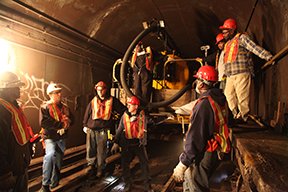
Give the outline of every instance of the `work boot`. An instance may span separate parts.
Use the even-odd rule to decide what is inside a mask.
[[[92,176],[96,174],[96,169],[94,165],[88,165],[88,168],[86,169],[86,173],[88,176]]]
[[[95,175],[99,178],[102,177],[102,170],[97,170],[97,174]]]
[[[50,192],[49,186],[42,185],[41,190],[40,188],[39,192]]]

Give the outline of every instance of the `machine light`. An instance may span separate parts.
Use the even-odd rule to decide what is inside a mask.
[[[142,22],[143,28],[146,29],[149,27],[148,23],[146,22]]]

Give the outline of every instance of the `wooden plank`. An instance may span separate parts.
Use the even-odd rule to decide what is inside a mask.
[[[288,176],[288,138],[268,131],[259,131],[253,132],[246,132],[238,133],[234,132],[233,137],[234,137],[237,162],[244,180],[245,184],[250,187],[254,191],[263,191],[267,192],[282,191],[286,191],[288,188],[288,182],[287,184]]]

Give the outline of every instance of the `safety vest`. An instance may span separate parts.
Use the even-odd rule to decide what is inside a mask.
[[[149,47],[148,46],[144,52],[145,56],[145,63],[146,69],[152,72],[154,67],[152,57],[153,59],[152,50],[150,46]],[[141,47],[137,46],[132,56],[131,63],[131,67],[133,68],[135,64],[138,54],[140,48]]]
[[[239,39],[240,33],[239,33],[237,34],[236,34],[234,38],[227,42],[224,47],[224,54],[225,52],[224,59],[224,63],[230,62],[229,63],[236,61],[237,53],[238,55],[239,43]]]
[[[214,113],[215,126],[214,129],[213,137],[207,142],[206,151],[212,152],[218,150],[225,153],[229,153],[230,151],[231,146],[229,138],[229,131],[226,120],[226,114],[225,106],[220,106],[213,100],[211,96],[204,96],[206,97],[199,98],[194,106],[194,108],[197,104],[197,103],[206,98],[207,98]],[[190,117],[191,118],[192,116],[192,112]]]
[[[145,114],[143,110],[139,113],[139,114],[136,121],[130,122],[130,116],[126,113],[124,113],[123,121],[125,130],[125,137],[128,139],[132,139],[137,138],[139,139],[144,137],[145,123]]]
[[[92,112],[92,119],[94,120],[96,119],[109,120],[111,116],[112,106],[113,102],[113,98],[111,96],[109,99],[102,101],[97,97],[95,96],[91,102]]]
[[[68,112],[68,107],[62,103],[62,107],[60,109],[59,106],[55,103],[50,103],[46,106],[48,107],[50,116],[57,121],[61,121],[64,114],[65,115],[69,115]]]
[[[30,136],[29,130],[30,126],[21,108],[18,108],[12,104],[0,98],[0,104],[2,105],[11,113],[12,117],[11,121],[12,125],[12,131],[16,140],[18,144],[22,146],[28,142],[31,137]]]
[[[218,150],[225,153],[229,153],[230,152],[230,148],[229,131],[226,120],[226,113],[225,106],[220,106],[213,100],[211,96],[209,96],[207,97],[212,108],[214,113],[215,124],[213,138],[210,139],[207,144],[206,150],[210,152],[212,152],[216,150]]]

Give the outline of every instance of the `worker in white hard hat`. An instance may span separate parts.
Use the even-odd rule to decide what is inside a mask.
[[[16,100],[20,97],[20,89],[24,84],[18,77],[17,75],[11,72],[4,72],[0,74],[0,142],[0,191],[15,191],[28,192],[28,168],[31,158],[32,153],[31,148],[30,142],[32,142],[34,134],[22,110],[19,106]]]
[[[57,84],[52,82],[48,86],[46,92],[49,96],[50,100],[43,103],[40,108],[40,125],[42,128],[42,132],[45,145],[45,154],[43,162],[43,175],[41,192],[45,192],[49,191],[59,185],[60,178],[61,162],[62,162],[65,149],[66,149],[65,140],[68,131],[72,121],[71,119],[72,117],[68,106],[61,101],[62,97],[62,88]]]

